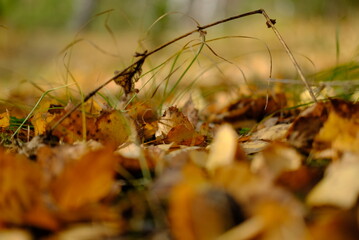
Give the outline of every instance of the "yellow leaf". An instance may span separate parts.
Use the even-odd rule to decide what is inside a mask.
[[[359,125],[355,117],[349,118],[343,117],[338,114],[334,111],[331,111],[329,115],[328,120],[326,121],[318,134],[315,139],[315,145],[320,146],[324,146],[331,147],[337,150],[342,151],[358,151],[359,149],[357,146],[359,146]]]
[[[6,127],[10,126],[10,117],[8,112],[3,112],[5,113],[1,113],[0,116],[0,127],[3,128],[8,128]]]
[[[5,113],[0,114],[0,127],[5,128],[7,128],[10,124],[10,117],[8,112],[3,112]]]
[[[51,186],[51,191],[54,198],[60,207],[66,210],[78,208],[84,205],[97,202],[108,194],[114,182],[114,177],[116,162],[111,150],[107,148],[87,153],[75,162],[68,165],[56,180],[55,179]]]
[[[113,111],[103,114],[97,121],[98,130],[95,134],[95,139],[97,138],[101,142],[109,142],[117,146],[125,142],[129,137],[131,133],[131,124],[127,118],[119,111],[113,110]]]
[[[51,106],[56,104],[56,102],[52,101],[43,101],[43,103],[42,101],[36,110],[35,110],[34,114],[31,119],[31,123],[32,123],[34,127],[35,135],[39,135],[44,134],[49,126],[49,123],[55,119],[56,115],[56,114],[49,112],[49,110]]]

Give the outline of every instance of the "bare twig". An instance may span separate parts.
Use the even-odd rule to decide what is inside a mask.
[[[83,101],[74,106],[71,110],[65,113],[50,129],[50,133],[65,119],[85,102],[89,100],[93,96],[104,87],[113,81],[129,76],[132,77],[140,70],[140,68],[147,57],[167,47],[168,46],[197,32],[201,33],[204,30],[226,22],[245,17],[257,14],[261,14],[267,19],[266,23],[268,27],[273,29],[274,32],[285,49],[297,71],[301,79],[305,85],[314,101],[317,102],[316,98],[305,77],[299,65],[288,47],[280,34],[276,28],[274,27],[275,21],[268,16],[264,9],[257,9],[259,10],[252,11],[217,21],[213,23],[202,26],[197,26],[197,28],[178,37],[158,47],[151,51],[145,52],[141,54],[134,55],[140,58],[123,70],[119,72],[114,76],[88,94],[83,100]],[[131,81],[133,79],[127,79]]]
[[[272,29],[279,40],[283,46],[291,60],[299,75],[299,76],[307,89],[310,95],[314,102],[317,102],[317,100],[312,89],[311,88],[302,71],[300,67],[290,50],[286,43],[283,39],[279,32],[274,25],[276,21],[272,19],[271,20],[263,8],[262,10],[261,8],[262,14],[266,19],[267,21],[266,23],[268,27],[268,28],[272,28]]]

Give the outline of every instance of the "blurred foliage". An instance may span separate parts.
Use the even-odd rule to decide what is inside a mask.
[[[79,0],[0,0],[0,20],[2,25],[13,27],[18,29],[47,28],[59,30],[69,28],[70,23],[75,16],[77,3],[86,4],[92,0],[83,1]],[[256,9],[263,8],[278,15],[297,17],[303,16],[308,17],[316,17],[318,16],[329,19],[333,19],[342,18],[350,14],[353,14],[359,5],[359,1],[355,0],[304,0],[300,1],[290,0],[259,0],[247,1],[241,0],[237,1],[231,0],[226,0],[226,5],[218,15],[217,17],[215,11],[211,18],[223,17]],[[203,6],[214,2],[216,0],[202,0],[193,5],[196,9],[189,11],[189,5],[193,0],[182,1],[168,0],[155,0],[151,1],[129,0],[104,0],[100,1],[95,1],[95,6],[89,16],[93,16],[97,13],[111,9],[115,10],[111,16],[111,27],[120,28],[140,28],[147,27],[163,14],[172,11],[186,12],[196,18],[196,13],[206,10],[199,7],[203,2]],[[168,25],[168,19],[161,21],[158,27],[162,29]],[[101,23],[93,22],[91,28],[95,28]]]

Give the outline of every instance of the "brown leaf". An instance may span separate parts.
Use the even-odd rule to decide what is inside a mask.
[[[126,95],[133,93],[138,92],[138,90],[134,88],[135,82],[137,82],[142,71],[142,66],[145,60],[145,56],[142,56],[140,60],[133,66],[124,71],[123,73],[119,73],[115,72],[116,76],[113,79],[115,83],[119,85],[123,88]]]
[[[190,130],[194,130],[193,126],[185,115],[181,112],[179,110],[177,107],[169,107],[165,112],[158,122],[159,122],[159,128],[156,134],[156,136],[162,136],[160,135],[166,136],[172,128],[179,125],[183,125],[186,129]]]
[[[328,116],[327,103],[320,102],[315,104],[311,107],[303,111],[294,121],[289,129],[287,133],[287,139],[289,143],[295,147],[305,151],[310,151],[312,148],[312,144],[315,137],[326,120]]]
[[[194,165],[188,164],[183,169],[183,180],[172,189],[169,204],[169,215],[171,223],[171,230],[176,239],[191,240],[200,240],[215,239],[230,228],[243,219],[236,218],[236,217],[240,211],[238,207],[226,192],[219,189],[213,188],[208,185],[203,171]]]
[[[216,117],[215,122],[228,122],[233,124],[238,127],[247,127],[242,124],[251,120],[255,122],[259,121],[268,115],[272,113],[285,107],[287,102],[286,98],[284,94],[275,94],[277,95],[267,97],[265,96],[247,98],[243,98],[235,102],[230,104],[226,107],[220,111],[219,115]]]
[[[335,240],[357,240],[359,235],[357,215],[353,210],[345,211],[339,209],[327,208],[322,208],[313,211],[312,218],[309,223],[309,228],[311,237],[307,240],[328,240],[326,239]]]
[[[178,145],[185,145],[190,146],[203,144],[205,140],[205,136],[199,135],[195,130],[193,125],[188,119],[177,107],[171,107],[166,110],[164,114],[158,121],[158,129],[156,133],[156,137],[161,136],[165,143],[174,143]]]

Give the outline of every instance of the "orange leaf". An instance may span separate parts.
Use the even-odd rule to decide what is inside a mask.
[[[114,182],[114,177],[116,162],[111,150],[107,148],[87,153],[74,163],[68,165],[56,180],[52,183],[51,190],[53,197],[61,208],[66,209],[71,209],[80,207],[86,204],[97,202],[108,194]]]
[[[42,182],[41,173],[39,167],[33,162],[23,157],[8,154],[4,152],[4,150],[0,149],[0,222],[17,223],[17,224],[22,223],[24,214],[39,200]]]
[[[199,145],[203,143],[205,139],[204,136],[202,136],[196,133],[193,128],[189,128],[185,125],[183,123],[172,128],[168,133],[167,137],[164,139],[165,143],[171,143],[173,142],[180,145],[186,145],[188,146]]]

